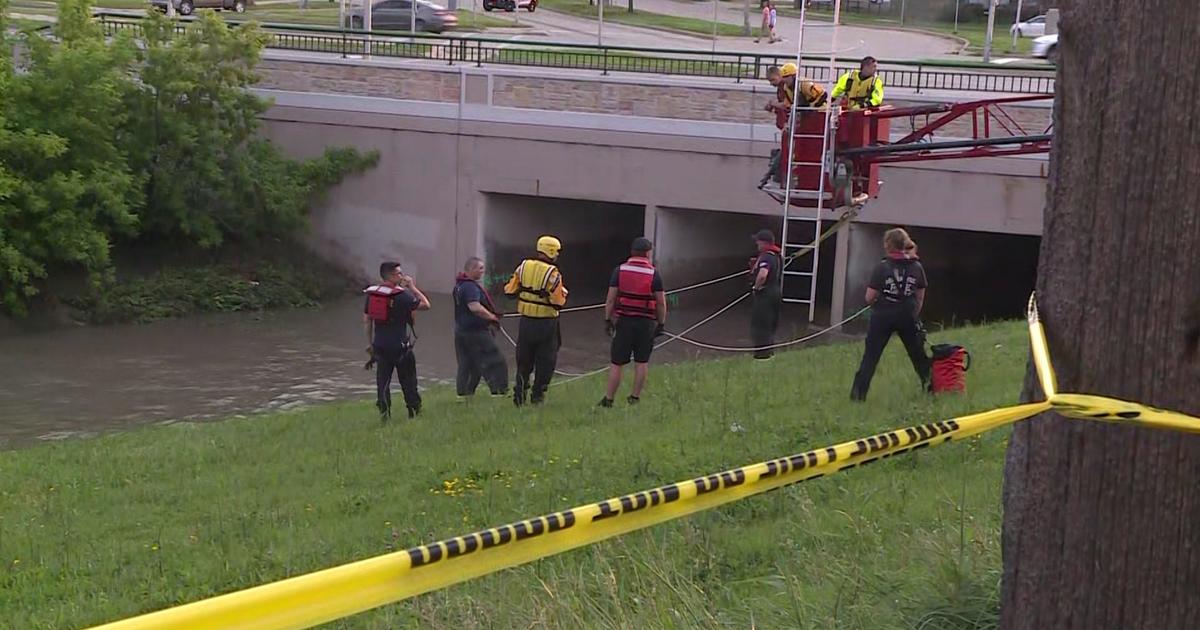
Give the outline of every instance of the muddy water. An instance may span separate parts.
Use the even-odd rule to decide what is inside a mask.
[[[0,448],[89,435],[151,423],[218,418],[298,407],[337,400],[373,398],[373,375],[363,370],[365,338],[361,322],[361,300],[354,298],[317,309],[292,311],[211,315],[139,325],[74,328],[0,338]],[[422,387],[452,383],[455,367],[452,340],[452,312],[448,295],[431,295],[435,310],[419,314],[417,356]],[[564,315],[560,370],[583,373],[607,364],[602,310]],[[690,336],[707,343],[749,345],[748,332],[749,300]],[[702,319],[724,303],[681,304],[671,313],[671,329],[677,331]],[[681,343],[671,343],[656,354],[656,362],[713,355]],[[779,338],[786,339],[802,329],[800,313],[786,311]],[[515,338],[516,320],[506,320],[506,328]],[[511,361],[512,349],[502,340],[502,348]]]

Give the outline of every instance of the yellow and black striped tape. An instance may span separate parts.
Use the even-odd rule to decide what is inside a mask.
[[[104,630],[217,629],[278,629],[305,628],[654,525],[765,492],[928,447],[974,436],[1050,410],[1071,417],[1190,432],[1200,432],[1200,419],[1135,403],[1088,395],[1059,394],[1035,302],[1030,299],[1029,321],[1035,368],[1047,400],[897,430],[647,490],[437,542],[101,626]]]

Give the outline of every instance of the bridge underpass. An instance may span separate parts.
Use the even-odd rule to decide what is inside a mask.
[[[587,255],[563,264],[581,265],[572,284],[581,300],[585,286],[600,295],[608,270],[619,261],[629,240],[643,232],[656,240],[656,255],[672,286],[721,275],[745,265],[753,247],[748,236],[759,227],[779,229],[782,208],[753,186],[762,174],[777,131],[763,119],[727,122],[569,111],[569,102],[555,110],[491,105],[501,84],[485,69],[463,75],[457,102],[372,97],[315,90],[270,90],[277,103],[264,117],[266,134],[294,155],[312,155],[328,146],[348,145],[381,151],[380,166],[339,186],[314,212],[311,242],[317,252],[367,279],[382,258],[396,257],[429,286],[448,284],[466,256],[482,254],[492,259],[491,273],[503,273],[540,233],[553,232],[563,239],[566,251]],[[912,229],[931,268],[931,277],[945,289],[980,286],[989,281],[986,268],[965,263],[973,253],[995,251],[999,259],[1026,269],[1036,262],[1036,244],[1045,192],[1045,158],[1026,156],[887,166],[882,170],[883,192],[824,252],[820,311],[850,312],[860,304],[865,271],[879,256],[879,236],[884,228],[900,224]],[[954,290],[930,302],[944,319],[985,317],[975,296]],[[1000,234],[1034,236],[1027,240],[1005,240]]]

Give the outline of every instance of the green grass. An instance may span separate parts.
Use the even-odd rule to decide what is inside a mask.
[[[658,60],[664,58],[623,51],[610,51],[606,62],[599,59],[594,51],[554,46],[520,46],[496,50],[492,58],[492,63],[504,63],[518,65],[533,65],[577,67],[588,67],[590,63],[594,69],[599,69],[605,64],[608,71],[619,72],[645,72],[662,67]],[[676,60],[677,67],[685,67],[689,73],[698,75],[735,77],[734,66],[699,60]],[[744,75],[749,76],[750,71],[748,67]]]
[[[978,54],[982,53],[986,37],[986,22],[961,21],[956,32],[953,22],[926,20],[907,20],[902,27],[897,17],[870,15],[844,11],[841,16],[843,25],[867,26],[902,29],[920,29],[960,37],[967,41],[968,45],[964,52],[968,54]],[[1012,39],[1009,30],[1011,23],[996,22],[993,34],[993,53],[1027,55],[1032,49],[1032,38],[1019,38],[1017,48],[1012,50]],[[831,20],[832,16],[828,11],[810,10],[809,15],[822,20]],[[799,12],[790,8],[778,8],[779,13],[793,17],[799,17]]]
[[[504,401],[487,399],[459,406],[445,388],[427,392],[425,416],[381,427],[368,401],[213,423],[181,423],[0,453],[0,617],[9,628],[35,629],[85,626],[388,552],[440,538],[888,429],[1013,403],[1020,389],[1028,347],[1022,324],[1008,323],[935,334],[935,340],[966,344],[975,356],[967,396],[930,399],[920,394],[898,343],[890,345],[867,404],[851,405],[846,396],[862,343],[848,343],[783,354],[765,366],[741,358],[655,367],[641,406],[596,409],[603,381],[595,378],[554,388],[545,407],[519,412]],[[338,628],[984,628],[996,625],[1001,475],[1007,431],[995,431],[968,443],[941,446],[764,495],[380,609],[332,625]]]
[[[710,36],[714,33],[712,21],[636,10],[631,13],[623,5],[614,5],[606,8],[604,17],[605,21],[639,27],[662,28]],[[551,10],[591,19],[597,19],[598,8],[595,4],[589,5],[586,0],[541,0],[538,8]],[[716,32],[718,36],[743,37],[743,32],[741,25],[718,23]]]

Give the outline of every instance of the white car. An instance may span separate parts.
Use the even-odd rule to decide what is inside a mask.
[[[1010,27],[1010,34],[1015,34],[1020,37],[1035,38],[1045,36],[1045,16],[1038,16],[1026,21],[1017,23]]]
[[[1058,39],[1058,34],[1054,34],[1036,38],[1033,42],[1031,54],[1035,57],[1042,58],[1052,63],[1057,63],[1058,53],[1057,49]]]

